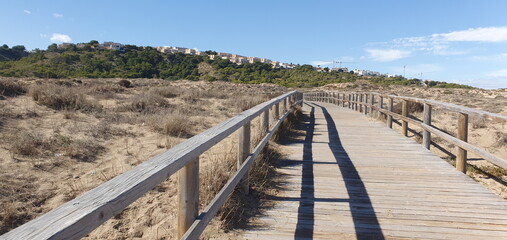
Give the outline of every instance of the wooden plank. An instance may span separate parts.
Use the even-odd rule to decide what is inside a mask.
[[[128,171],[110,180],[74,199],[27,223],[3,235],[3,239],[74,239],[83,237],[110,218],[118,214],[130,204],[149,191],[201,154],[234,132],[242,126],[275,104],[288,97],[295,95],[295,91],[282,95],[269,101],[262,103],[223,122],[148,160]]]
[[[294,143],[291,148],[297,150],[300,154],[290,155],[291,162],[281,168],[280,172],[283,176],[283,184],[279,185],[283,195],[273,209],[267,210],[260,219],[252,224],[252,229],[248,229],[244,237],[248,239],[291,238],[298,239],[306,237],[294,234],[303,232],[315,239],[342,239],[357,239],[360,234],[378,234],[379,228],[385,239],[402,238],[425,239],[496,239],[507,237],[507,203],[466,176],[454,170],[453,167],[410,139],[399,136],[396,132],[384,127],[380,123],[369,121],[362,114],[325,103],[314,105],[310,102],[305,107],[314,106],[315,124],[313,141],[306,151],[311,151],[303,161],[303,143]],[[432,126],[407,117],[407,123],[430,127]],[[311,164],[312,175],[302,175],[303,167]],[[387,112],[373,103],[365,106]],[[334,119],[334,127],[329,125],[329,115]],[[369,235],[372,240],[379,235]],[[394,117],[403,116],[393,113]],[[325,115],[321,106],[327,111]],[[362,104],[358,101],[352,104]],[[334,134],[333,127],[337,128]],[[378,223],[371,219],[377,219]]]

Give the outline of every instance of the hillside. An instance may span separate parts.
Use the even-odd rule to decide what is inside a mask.
[[[151,47],[140,47],[126,44],[124,50],[120,51],[105,49],[99,49],[96,41],[92,41],[79,48],[73,46],[62,49],[53,44],[45,50],[36,50],[29,53],[24,51],[24,47],[17,46],[16,50],[7,48],[3,50],[10,53],[17,52],[19,55],[5,54],[11,56],[0,61],[0,76],[9,77],[64,78],[157,78],[169,80],[175,80],[184,79],[189,80],[224,81],[238,83],[271,83],[288,87],[316,87],[334,83],[340,83],[353,82],[359,79],[365,79],[379,85],[406,85],[423,86],[422,81],[400,77],[389,78],[380,76],[376,77],[362,77],[346,72],[326,71],[322,72],[316,71],[311,65],[301,65],[292,69],[274,68],[269,64],[256,62],[238,65],[226,60],[218,58],[212,60],[206,55],[202,56],[179,53],[162,53]],[[461,85],[431,82],[430,87],[469,87]]]

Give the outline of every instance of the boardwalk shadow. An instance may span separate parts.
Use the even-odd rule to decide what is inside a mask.
[[[313,235],[315,222],[314,215],[315,202],[324,202],[323,200],[315,199],[314,188],[314,180],[313,165],[318,163],[313,162],[312,144],[315,126],[315,107],[319,107],[322,110],[327,123],[327,127],[329,138],[329,145],[340,171],[350,199],[334,199],[327,202],[348,202],[355,229],[357,239],[384,239],[382,231],[365,186],[354,165],[343,147],[334,121],[328,112],[326,108],[316,104],[308,105],[311,108],[309,120],[306,127],[306,135],[304,143],[303,161],[302,168],[302,185],[300,203],[298,210],[298,219],[294,239],[312,239]]]

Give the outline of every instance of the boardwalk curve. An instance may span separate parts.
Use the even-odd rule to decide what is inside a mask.
[[[492,193],[414,141],[403,137],[380,123],[369,119],[359,112],[325,103],[306,102],[304,108],[308,119],[305,124],[306,135],[304,141],[290,145],[294,152],[280,169],[284,183],[281,195],[273,198],[276,203],[274,208],[267,211],[254,222],[252,227],[243,234],[245,239],[507,239],[507,202]]]

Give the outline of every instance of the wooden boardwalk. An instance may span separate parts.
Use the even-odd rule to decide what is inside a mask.
[[[495,195],[414,141],[404,137],[380,123],[369,119],[361,113],[329,104],[308,102],[304,107],[305,113],[308,117],[306,124],[306,135],[304,141],[290,145],[294,152],[280,169],[283,183],[281,195],[272,198],[276,203],[274,208],[268,210],[253,223],[251,228],[244,231],[244,239],[461,239],[507,239],[507,201]]]

